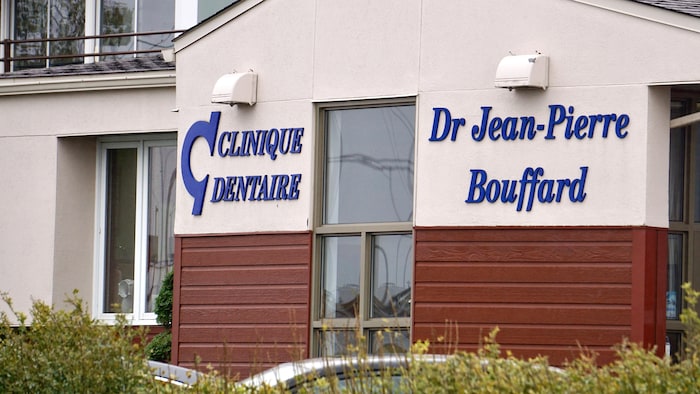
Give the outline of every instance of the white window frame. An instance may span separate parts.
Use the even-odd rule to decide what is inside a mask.
[[[145,298],[148,261],[148,184],[148,155],[150,147],[167,146],[177,146],[177,137],[175,133],[155,135],[140,135],[128,137],[104,137],[99,140],[97,146],[95,237],[95,245],[93,285],[93,301],[92,309],[94,317],[108,323],[114,323],[119,313],[111,313],[103,312],[104,296],[106,239],[105,239],[107,188],[107,159],[106,150],[111,149],[137,148],[137,154],[136,205],[134,257],[134,277],[133,312],[123,314],[132,325],[157,325],[155,312],[145,312],[146,306]]]

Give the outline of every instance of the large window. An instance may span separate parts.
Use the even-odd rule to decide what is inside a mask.
[[[134,55],[123,55],[128,52],[168,48],[172,46],[173,33],[130,37],[107,38],[100,40],[49,40],[60,38],[70,38],[104,34],[140,33],[175,30],[175,0],[0,0],[1,7],[4,13],[0,21],[9,21],[9,27],[2,35],[18,40],[38,40],[24,43],[18,43],[13,46],[13,57],[40,57],[53,56],[52,60],[44,59],[25,60],[13,62],[12,70],[88,62],[95,61],[92,57],[70,56],[77,54],[103,52],[116,53],[103,58],[111,59]]]
[[[413,244],[412,235],[415,125],[415,107],[413,103],[382,102],[356,107],[338,105],[321,108],[322,123],[320,165],[323,176],[319,193],[322,204],[316,229],[316,290],[313,327],[316,352],[323,355],[333,355],[353,351],[352,346],[361,346],[374,353],[392,349],[407,349],[410,343],[410,306],[413,266]]]
[[[30,40],[65,37],[76,37],[85,35],[85,0],[15,0],[13,11],[13,38],[20,40]],[[79,53],[83,52],[83,41],[38,41],[34,42],[19,43],[14,46],[14,56],[18,57],[27,56],[61,56]],[[57,58],[51,61],[41,59],[21,61],[14,64],[16,69],[51,66],[73,63],[82,62],[82,58]]]
[[[667,332],[671,345],[673,355],[682,349],[682,337],[683,327],[679,319],[684,305],[681,284],[688,281],[697,286],[700,281],[700,124],[695,123],[688,126],[672,129],[670,133],[669,192],[668,279],[666,303]],[[671,119],[700,111],[700,96],[682,91],[674,91],[674,97],[671,104]]]
[[[163,278],[173,266],[174,243],[173,228],[176,175],[176,143],[174,139],[157,139],[152,138],[124,141],[102,141],[98,153],[98,209],[100,213],[98,225],[99,242],[97,256],[95,301],[98,317],[109,319],[116,313],[129,314],[135,322],[149,322],[155,319],[153,309]]]

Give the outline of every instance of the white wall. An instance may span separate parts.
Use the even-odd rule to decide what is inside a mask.
[[[201,217],[192,215],[193,199],[184,188],[182,181],[178,182],[175,232],[181,234],[262,231],[302,231],[310,228],[313,181],[314,140],[313,135],[314,113],[312,104],[309,100],[312,94],[314,31],[311,21],[315,11],[313,2],[300,1],[289,7],[269,2],[265,2],[239,17],[236,22],[227,25],[178,53],[177,74],[178,81],[177,98],[180,120],[179,149],[190,126],[199,120],[208,121],[212,111],[221,111],[220,132],[291,127],[304,129],[301,154],[279,156],[274,162],[268,156],[225,158],[209,156],[208,148],[202,139],[196,141],[193,151],[192,169],[196,178],[202,180],[208,173],[212,177],[303,173],[298,200],[230,202],[221,202],[214,204],[209,201],[213,191],[213,180],[210,178]],[[239,105],[233,107],[210,104],[212,89],[218,78],[227,73],[252,70],[259,74],[257,90],[258,102],[255,106]],[[266,37],[265,42],[251,37]]]
[[[289,122],[305,128],[304,149],[314,146],[316,103],[371,98],[414,96],[417,101],[417,147],[414,218],[416,226],[467,225],[631,225],[667,226],[668,89],[648,86],[700,81],[700,69],[686,66],[700,61],[700,35],[688,30],[572,1],[523,0],[518,2],[419,0],[341,2],[313,0],[286,2],[278,0],[248,1],[225,12],[230,21],[221,25],[205,24],[194,29],[176,41],[178,85],[177,104],[181,111],[179,141],[196,120],[208,120],[211,110],[222,110],[222,130],[271,127]],[[467,133],[480,117],[482,106],[491,106],[498,116],[531,116],[546,127],[550,105],[574,106],[576,115],[625,114],[630,120],[625,138],[564,139],[544,140],[542,134],[530,141],[472,141]],[[176,232],[181,234],[310,229],[314,212],[311,184],[305,184],[303,204],[282,204],[274,210],[277,219],[268,219],[272,211],[254,204],[219,205],[197,217],[191,215],[192,199],[179,183]],[[540,204],[519,212],[508,204],[494,203],[466,204],[471,169],[484,169],[493,178],[518,180],[526,167],[544,168],[544,178],[572,180],[582,175],[580,167],[588,167],[584,201],[570,202],[567,194],[560,203]],[[549,88],[545,91],[510,91],[493,87],[497,63],[508,54],[531,54],[537,51],[550,57]],[[251,108],[226,108],[208,104],[215,80],[226,72],[251,70],[259,73],[258,104]],[[434,107],[448,107],[455,116],[466,118],[462,133],[456,141],[430,142]],[[213,159],[202,149],[194,154],[199,174],[232,171],[254,164]],[[290,168],[303,168],[306,181],[314,176],[314,151],[309,149],[289,164]]]
[[[643,86],[617,86],[619,87],[553,88],[546,91],[523,91],[493,90],[477,92],[442,92],[421,95],[418,132],[418,157],[416,171],[416,224],[420,226],[463,225],[642,225],[668,226],[658,213],[667,209],[661,204],[647,207],[647,185],[667,185],[667,178],[661,173],[647,171],[648,152],[653,149],[663,150],[664,146],[649,128],[647,108],[647,88]],[[598,122],[591,138],[566,138],[566,121],[552,128],[554,139],[547,139],[551,110],[549,105],[573,106],[573,122],[580,116],[604,114],[629,115],[629,125],[623,130],[628,134],[623,138],[616,137],[614,125],[610,127],[608,137],[603,138],[603,124]],[[495,142],[488,137],[478,141],[472,135],[472,127],[481,127],[483,106],[492,106],[489,119],[518,117],[518,130],[522,122],[519,117],[531,116],[546,129],[529,138],[507,141],[501,136]],[[536,193],[533,197],[531,210],[526,209],[534,187],[530,184],[521,189],[523,174],[527,167],[535,169],[541,167],[544,172],[538,179],[577,179],[582,177],[581,167],[586,167],[583,201],[571,201],[569,187],[564,187],[561,202],[540,202]],[[521,211],[517,210],[519,198],[514,203],[492,202],[468,203],[471,182],[481,179],[471,171],[484,170],[489,179],[517,181],[515,193],[523,197]],[[465,118],[465,126],[460,127],[454,142],[448,137],[441,141],[430,141],[436,112],[432,108],[448,108],[453,119]],[[440,117],[437,137],[442,136],[445,115]],[[473,199],[477,199],[482,193],[480,188],[474,186]],[[548,193],[540,181],[535,189]],[[588,134],[589,126],[578,134]],[[573,196],[580,196],[578,186]]]

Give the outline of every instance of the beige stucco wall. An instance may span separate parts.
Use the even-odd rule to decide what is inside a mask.
[[[211,21],[188,32],[176,41],[180,142],[193,122],[209,119],[211,111],[222,111],[220,131],[273,127],[286,121],[305,128],[304,148],[315,147],[316,105],[326,102],[410,96],[417,99],[417,141],[414,224],[418,226],[455,225],[632,225],[667,226],[667,191],[667,172],[668,88],[651,86],[700,81],[700,69],[686,66],[700,60],[700,35],[686,26],[699,24],[690,16],[674,26],[664,19],[675,20],[672,14],[648,6],[639,16],[574,1],[551,2],[532,0],[514,2],[425,0],[373,2],[246,0]],[[467,118],[467,132],[478,120],[481,106],[491,106],[502,116],[534,116],[544,124],[549,105],[575,106],[577,114],[629,114],[629,138],[613,140],[596,139],[576,144],[565,140],[474,144],[466,139],[450,144],[429,143],[434,107],[449,107]],[[498,204],[465,205],[469,168],[484,168],[504,179],[519,179],[526,166],[542,166],[552,178],[574,177],[581,166],[590,166],[585,204],[560,203],[538,207],[537,214],[516,211]],[[280,203],[274,211],[278,220],[265,221],[270,212],[259,205],[219,205],[197,217],[191,215],[192,199],[179,182],[176,234],[312,229],[315,185],[304,182],[303,204]],[[550,57],[549,89],[520,92],[494,88],[495,67],[504,56],[539,52]],[[241,105],[230,107],[210,104],[210,95],[217,78],[225,73],[250,70],[258,73],[258,103],[252,107]],[[216,159],[201,145],[192,154],[195,176],[238,170],[248,162]],[[304,180],[314,180],[314,154],[297,156],[291,167],[307,169]],[[607,0],[606,6],[623,3]]]
[[[92,298],[95,236],[96,137],[102,135],[176,131],[176,113],[170,111],[174,108],[174,88],[121,89],[33,94],[8,94],[8,86],[17,81],[0,80],[4,95],[0,95],[0,143],[4,153],[0,157],[0,182],[5,192],[0,194],[0,291],[7,291],[14,300],[17,311],[28,311],[32,298],[60,304],[73,289],[78,289],[87,303]],[[46,79],[21,79],[21,83],[40,83]]]

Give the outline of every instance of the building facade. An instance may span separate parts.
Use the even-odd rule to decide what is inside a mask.
[[[174,39],[175,61],[142,72],[20,77],[17,72],[0,77],[0,115],[7,154],[1,160],[8,192],[2,196],[3,266],[0,284],[26,305],[30,296],[56,301],[73,288],[81,289],[96,316],[108,320],[116,313],[128,313],[136,324],[153,324],[149,303],[157,291],[157,279],[172,266],[175,272],[173,362],[190,367],[199,359],[240,375],[294,358],[342,353],[350,346],[364,346],[370,352],[404,349],[417,340],[430,340],[434,350],[475,349],[492,328],[499,327],[498,342],[518,356],[547,355],[555,365],[577,357],[581,347],[599,353],[602,363],[613,359],[612,346],[625,338],[662,349],[667,336],[675,353],[680,347],[681,282],[696,282],[695,204],[697,95],[700,73],[691,66],[700,52],[700,19],[690,10],[670,10],[630,0],[523,1],[508,5],[486,1],[400,1],[351,3],[319,1],[240,0]]]

